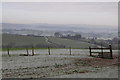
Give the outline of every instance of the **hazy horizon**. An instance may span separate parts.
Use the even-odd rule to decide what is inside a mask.
[[[4,22],[0,23],[1,24],[5,24],[3,23],[10,24],[22,24],[26,25],[39,24],[48,24],[53,25],[51,24],[56,25],[87,25],[100,26],[109,26],[114,27],[118,27],[118,25],[113,26],[115,25],[100,25],[94,24],[96,25],[92,24],[61,24],[49,23],[13,23],[7,22]]]
[[[6,2],[8,3],[2,3],[2,15],[3,13],[2,19],[2,23],[6,23],[21,24],[40,24],[38,23],[45,24],[73,24],[80,25],[78,24],[93,25],[104,25],[112,27],[114,27],[118,26],[118,4],[114,2],[30,2],[10,2],[12,3]]]

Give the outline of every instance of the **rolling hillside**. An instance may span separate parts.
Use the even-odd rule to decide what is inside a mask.
[[[31,47],[33,45],[38,48],[45,48],[49,47],[56,48],[70,48],[68,47],[77,48],[88,48],[90,46],[95,46],[95,45],[85,42],[74,40],[60,38],[52,37],[46,37],[40,36],[42,37],[38,36],[29,36],[19,35],[7,34],[3,34],[2,37],[2,41],[3,45],[2,43],[3,48],[7,47],[7,46],[16,48],[14,47],[23,47],[23,48],[27,47]]]
[[[60,38],[52,37],[48,37],[48,40],[56,44],[66,45],[64,46],[67,48],[71,47],[74,48],[88,48],[90,46],[96,46],[96,45],[85,42],[81,41],[68,39]]]
[[[2,45],[3,47],[9,45],[13,47],[24,47],[33,45],[37,46],[42,45],[44,46],[49,44],[46,42],[44,37],[41,37],[29,36],[16,35],[8,34],[3,34],[2,37]]]

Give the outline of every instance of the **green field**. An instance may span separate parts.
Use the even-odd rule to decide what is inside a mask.
[[[52,37],[48,37],[49,40],[54,43],[64,45],[68,48],[70,47],[75,48],[88,48],[90,46],[96,46],[93,44],[91,44],[87,42],[75,40],[68,39],[60,38]]]
[[[27,46],[32,47],[32,45],[36,47],[37,48],[45,48],[49,47],[56,48],[70,48],[68,47],[77,48],[88,48],[90,46],[96,46],[93,44],[91,44],[87,42],[74,40],[61,38],[52,37],[46,37],[32,36],[17,35],[9,34],[2,34],[2,44],[3,48],[6,48],[6,46],[10,46],[12,48],[26,48]],[[47,40],[45,39],[47,38]]]
[[[10,45],[14,47],[16,46],[17,47],[21,46],[21,47],[23,46],[27,46],[36,45],[34,46],[39,45],[45,45],[49,44],[46,42],[44,37],[40,37],[30,36],[24,36],[20,35],[22,36],[18,35],[7,34],[3,34],[2,37],[2,45],[5,46]]]

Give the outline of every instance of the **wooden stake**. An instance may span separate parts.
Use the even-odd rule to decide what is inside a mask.
[[[112,52],[112,48],[111,45],[109,45],[110,49],[110,57],[113,58]]]
[[[27,53],[27,57],[29,55],[28,48],[26,48]]]
[[[102,42],[101,43],[101,56],[103,59],[103,53]]]
[[[70,52],[70,56],[71,54],[71,46],[69,50]]]
[[[10,56],[10,52],[8,47],[7,50],[8,56]]]
[[[89,45],[90,56],[92,56],[91,49],[91,47]]]
[[[34,47],[32,45],[32,56],[34,56]]]
[[[50,56],[50,47],[48,47],[48,52]]]

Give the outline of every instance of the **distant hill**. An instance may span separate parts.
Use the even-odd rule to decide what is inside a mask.
[[[11,29],[16,30],[27,29],[38,30],[42,30],[57,31],[68,31],[83,32],[87,33],[90,32],[106,32],[107,30],[108,34],[110,32],[116,32],[117,31],[117,27],[116,26],[112,26],[100,25],[93,25],[79,24],[46,24],[42,23],[36,24],[18,24],[4,23],[0,23],[2,24],[2,28],[3,30],[6,29]]]
[[[69,34],[73,35],[77,33],[79,33],[83,36],[82,37],[90,38],[88,37],[92,38],[90,37],[96,37],[100,39],[111,39],[115,37],[117,37],[118,33],[117,27],[109,26],[92,25],[78,24],[80,25],[76,24],[45,24],[41,23],[37,24],[16,24],[6,23],[2,23],[2,33],[12,34],[25,35],[30,35],[45,36],[54,36],[55,31],[56,32],[59,32],[63,34],[64,35]]]

